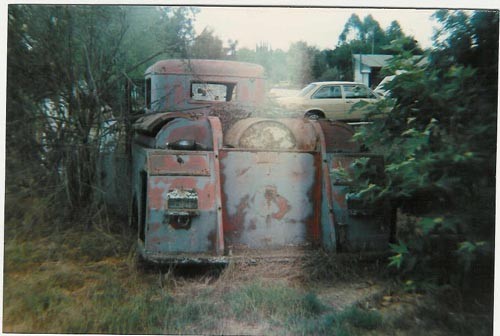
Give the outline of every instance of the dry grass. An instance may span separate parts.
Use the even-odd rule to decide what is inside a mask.
[[[98,256],[95,251],[85,251],[93,244],[97,250],[102,238],[91,240],[98,235],[94,231],[83,238],[80,233],[64,232],[57,235],[26,241],[14,240],[6,241],[4,295],[4,332],[39,333],[200,333],[227,334],[277,334],[302,333],[301,321],[309,321],[335,310],[304,286],[303,260],[287,263],[231,263],[221,272],[210,271],[194,274],[182,269],[154,269],[144,272],[136,267],[133,256],[118,243],[105,249],[104,256]],[[109,245],[119,237],[107,237]]]
[[[383,256],[351,255],[334,256],[318,251],[308,251],[297,258],[287,258],[277,254],[271,263],[266,251],[254,261],[250,256],[229,264],[224,270],[210,269],[154,268],[144,271],[136,266],[133,244],[134,238],[125,232],[115,233],[100,229],[85,231],[68,229],[56,231],[41,230],[35,235],[23,235],[21,230],[5,240],[3,331],[22,333],[198,334],[309,335],[420,335],[424,329],[431,335],[488,335],[490,321],[487,314],[472,315],[465,311],[451,312],[446,308],[453,305],[453,295],[448,295],[446,300],[438,296],[405,293],[386,276]]]

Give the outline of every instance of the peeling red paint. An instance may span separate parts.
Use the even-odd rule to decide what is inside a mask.
[[[236,234],[236,236],[244,231],[244,223],[246,212],[249,206],[249,199],[250,199],[249,195],[245,195],[240,201],[237,206],[236,212],[234,215],[228,216],[226,221],[224,221],[224,231],[232,235]]]
[[[161,187],[156,187],[152,184],[151,183],[148,189],[148,202],[149,208],[158,209],[162,208],[163,206],[163,194],[165,191],[165,189]]]
[[[350,130],[344,130],[337,137],[330,135],[330,144],[325,144],[324,129],[319,123],[306,120],[298,120],[282,123],[290,127],[300,146],[286,150],[252,149],[222,147],[223,135],[219,120],[210,116],[210,127],[201,119],[195,121],[188,119],[169,129],[167,122],[161,129],[169,139],[197,136],[204,141],[210,136],[210,149],[189,151],[156,148],[145,150],[140,166],[146,161],[147,190],[145,244],[147,249],[161,253],[179,252],[186,253],[203,251],[205,253],[222,254],[225,246],[244,246],[248,248],[275,247],[306,243],[321,243],[328,239],[332,240],[335,247],[338,234],[335,219],[338,209],[346,209],[345,188],[338,188],[330,182],[330,169],[342,167],[348,170],[351,162],[358,157],[352,153],[329,153],[326,147],[341,143]],[[179,215],[181,225],[190,214],[190,228],[180,226],[178,231],[163,223],[169,214],[166,210],[168,193],[174,189],[189,190],[189,193],[172,193],[171,209],[187,204],[189,209],[197,205],[197,209],[190,212],[186,210]],[[323,225],[332,225],[331,231],[324,231]],[[182,196],[195,203],[183,203]],[[339,215],[343,222],[345,215],[341,211]],[[196,133],[190,135],[189,130]]]
[[[154,174],[169,174],[198,175],[210,175],[208,154],[194,154],[189,155],[185,154],[179,154],[175,155],[150,155],[149,166],[150,171]]]
[[[262,247],[258,244],[281,246],[291,243],[321,242],[323,225],[335,226],[334,206],[345,208],[345,189],[333,187],[330,178],[330,170],[341,165],[346,168],[353,159],[344,156],[339,152],[359,152],[359,144],[352,141],[353,129],[349,126],[338,122],[305,120],[301,118],[246,118],[223,130],[219,118],[205,116],[216,107],[230,114],[236,106],[263,104],[265,96],[264,70],[261,66],[238,62],[203,60],[167,60],[158,62],[147,69],[147,78],[151,78],[151,113],[141,118],[135,145],[139,147],[139,161],[135,161],[136,174],[144,174],[134,181],[143,181],[147,175],[147,198],[145,206],[139,195],[137,202],[146,207],[146,248],[161,253],[202,251],[221,255],[226,241],[232,246]],[[164,223],[169,190],[190,188],[191,198],[185,193],[172,194],[171,208],[175,208],[177,204],[197,204],[198,208],[192,212],[192,228],[177,231]],[[219,83],[235,93],[229,101],[211,101],[209,97],[192,97],[193,83]],[[172,201],[178,194],[194,203],[186,203]],[[178,140],[193,140],[194,146],[179,146]],[[253,142],[240,143],[241,138],[245,133]],[[135,190],[140,194],[144,187],[138,182]],[[256,132],[244,133],[253,127]],[[327,234],[337,234],[332,228]],[[164,111],[184,111],[174,113]],[[255,146],[264,143],[271,145]]]
[[[272,218],[279,220],[282,219],[291,208],[291,207],[288,201],[277,193],[277,188],[274,186],[268,186],[267,188],[266,186],[265,197],[269,208],[271,206],[271,202],[275,204],[278,208],[277,212],[272,214]]]

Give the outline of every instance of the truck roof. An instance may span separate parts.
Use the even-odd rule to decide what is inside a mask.
[[[171,59],[167,60],[162,60],[155,63],[146,70],[145,74],[195,74],[203,76],[223,76],[236,77],[259,78],[264,78],[264,69],[261,65],[243,62],[219,60],[184,59]]]

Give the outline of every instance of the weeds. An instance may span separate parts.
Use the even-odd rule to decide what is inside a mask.
[[[376,311],[368,311],[361,309],[357,307],[351,307],[339,315],[339,320],[342,322],[346,322],[350,324],[355,327],[368,330],[372,330],[378,328],[382,323],[382,317],[380,313]]]
[[[356,335],[360,333],[365,333],[369,330],[375,330],[381,326],[382,322],[382,316],[377,312],[364,310],[354,306],[342,312],[337,312],[331,309],[325,314],[296,321],[292,329],[296,334],[307,335]]]
[[[312,251],[305,257],[304,272],[307,280],[312,281],[326,281],[330,282],[343,281],[351,281],[354,279],[358,279],[367,275],[377,275],[382,277],[387,273],[385,266],[387,257],[385,253],[343,254],[339,254],[331,252],[320,251]]]
[[[359,335],[368,334],[383,335],[396,330],[418,334],[419,327],[438,327],[453,334],[468,334],[488,335],[489,319],[475,316],[470,321],[462,317],[470,315],[468,311],[451,313],[434,301],[413,305],[412,313],[392,314],[363,309],[357,306],[338,311],[325,299],[311,292],[311,288],[321,288],[320,283],[357,279],[380,270],[378,259],[355,256],[334,257],[319,253],[307,260],[304,270],[306,286],[295,287],[285,280],[255,280],[273,270],[267,265],[252,277],[240,273],[253,274],[252,266],[241,267],[231,262],[222,273],[214,271],[193,275],[191,271],[172,268],[158,272],[139,272],[131,260],[132,235],[114,228],[115,224],[97,226],[86,230],[80,227],[69,229],[41,230],[34,234],[22,236],[23,228],[5,240],[4,295],[3,320],[4,332],[142,334],[248,334],[251,329],[258,334],[281,335]],[[6,222],[11,227],[19,223],[18,218],[13,222]],[[416,325],[414,314],[424,321]],[[448,295],[447,301],[456,301],[456,296]],[[287,273],[280,270],[280,276]]]

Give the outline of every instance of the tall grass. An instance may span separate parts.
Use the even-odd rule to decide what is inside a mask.
[[[284,319],[302,317],[321,314],[326,308],[313,293],[304,294],[282,283],[266,285],[260,282],[255,282],[244,286],[227,294],[225,299],[229,304],[234,315],[238,318],[243,318],[254,321],[264,318],[276,321]]]
[[[230,319],[249,325],[263,323],[269,327],[265,334],[305,334],[330,335],[332,330],[343,330],[343,325],[339,324],[339,314],[326,305],[314,294],[295,289],[283,282],[273,283],[264,283],[257,281],[245,284],[234,285],[226,292],[221,294],[216,284],[191,293],[179,293],[172,290],[171,284],[164,285],[164,281],[158,281],[158,273],[139,273],[124,260],[110,258],[95,262],[85,258],[52,260],[43,258],[36,254],[31,255],[19,245],[17,249],[10,248],[6,254],[6,261],[12,264],[14,260],[30,267],[11,268],[6,273],[4,288],[4,331],[49,333],[170,334],[201,333],[219,334],[225,331],[222,321]],[[28,243],[29,251],[36,251],[34,247]],[[22,251],[21,258],[14,251]]]

